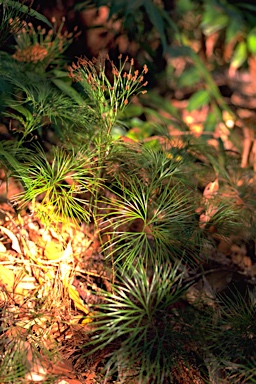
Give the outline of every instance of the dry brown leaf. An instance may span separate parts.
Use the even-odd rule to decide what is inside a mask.
[[[8,292],[12,292],[14,288],[15,275],[14,274],[11,270],[1,265],[0,266],[0,281],[1,285],[5,285],[4,286]]]
[[[247,251],[245,245],[243,244],[240,246],[233,244],[231,247],[231,259],[233,263],[237,265],[241,268],[249,268],[252,266],[252,262],[250,257],[246,255]]]
[[[36,280],[34,277],[25,275],[19,283],[18,282],[17,288],[21,290],[27,291],[35,289],[37,285]]]
[[[2,242],[0,242],[0,253],[2,253],[6,252],[6,248]]]
[[[28,287],[28,281],[26,281],[24,277],[22,280],[21,280],[17,282],[17,278],[19,280],[19,278],[15,275],[13,271],[1,265],[0,266],[0,285],[2,285],[7,292],[15,294],[13,296],[13,297],[16,303],[21,305],[28,291],[27,289]],[[33,281],[33,283],[31,279],[29,286],[29,289],[34,289],[35,287],[35,279],[31,278]]]
[[[251,267],[247,268],[247,274],[254,278],[255,278],[256,274],[256,264],[252,265]]]
[[[207,280],[210,285],[212,289],[215,293],[218,293],[224,290],[232,280],[233,274],[231,271],[221,270],[217,270],[212,272],[207,275]]]
[[[78,380],[74,379],[61,379],[61,381],[57,381],[56,384],[82,384],[82,382]]]
[[[35,242],[33,241],[27,240],[27,243],[29,250],[30,257],[34,260],[38,255],[39,253],[38,248]]]
[[[88,305],[86,305],[80,297],[78,292],[74,286],[70,284],[67,284],[66,287],[68,288],[68,292],[70,297],[73,301],[77,309],[78,309],[86,314],[89,314],[89,309]]]
[[[63,245],[60,243],[53,241],[51,241],[45,245],[44,254],[45,257],[49,260],[54,260],[58,259],[63,256]]]
[[[64,265],[63,263],[67,264],[68,262],[72,262],[72,260],[71,256],[73,255],[73,251],[72,246],[70,241],[67,245],[67,246],[64,251],[63,248],[62,244],[61,246],[61,253],[58,249],[58,247],[56,248],[55,249],[53,245],[49,247],[49,252],[48,256],[51,257],[52,262],[54,262],[54,263],[62,261],[61,267],[63,265]],[[51,254],[50,252],[54,252],[54,250],[59,252],[58,257],[54,257],[55,253]],[[47,264],[52,263],[49,261],[42,261],[43,264]],[[69,269],[70,271],[70,268]]]
[[[8,236],[12,241],[12,249],[16,251],[16,252],[20,254],[22,253],[20,248],[18,239],[17,238],[12,231],[2,226],[0,226],[0,230]]]
[[[215,181],[208,183],[205,188],[203,194],[204,198],[207,199],[213,198],[215,196],[219,189],[219,185],[218,178],[216,178]]]
[[[26,374],[25,379],[29,381],[36,382],[41,382],[45,380],[47,373],[47,369],[43,366],[42,362],[39,357],[35,356],[35,353],[34,353],[30,344],[27,340],[24,344],[24,351],[28,352],[27,353],[26,358],[27,356],[27,362],[29,366],[29,372]]]
[[[70,379],[74,379],[76,376],[75,371],[71,362],[67,359],[64,359],[64,358],[59,361],[58,361],[54,364],[55,365],[51,364],[51,368],[49,370],[50,373],[56,375],[60,375],[65,376]]]
[[[204,213],[200,215],[199,222],[199,228],[203,229],[204,227],[205,229],[206,224],[210,221],[211,217],[210,216],[205,214],[206,213]]]
[[[186,298],[188,302],[198,308],[202,308],[202,304],[205,304],[216,309],[217,309],[216,294],[224,290],[228,285],[232,279],[233,273],[231,272],[219,270],[215,270],[205,275],[203,275],[201,279],[195,284],[188,288],[186,294]]]
[[[200,215],[199,222],[199,226],[200,228],[204,228],[207,223],[208,223],[217,211],[217,208],[212,204],[207,204],[207,207],[205,213],[203,213]]]
[[[217,178],[212,182],[208,183],[205,188],[203,194],[203,204],[205,205],[205,209],[203,211],[202,207],[197,208],[196,212],[198,213],[203,212],[200,214],[199,221],[199,227],[203,229],[206,225],[211,219],[217,211],[217,210],[216,206],[212,203],[212,199],[214,198],[217,193],[219,189],[219,185],[218,178]]]

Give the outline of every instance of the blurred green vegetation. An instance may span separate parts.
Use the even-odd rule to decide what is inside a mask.
[[[256,4],[252,1],[205,0],[201,1],[184,0],[170,1],[162,1],[144,0],[128,2],[123,0],[110,1],[104,0],[77,2],[75,8],[79,10],[95,7],[107,6],[109,10],[109,20],[122,22],[121,30],[112,29],[116,40],[123,36],[131,43],[136,43],[132,53],[138,64],[146,62],[150,71],[149,87],[156,88],[158,94],[165,97],[156,99],[153,95],[147,99],[153,100],[149,111],[143,99],[141,109],[131,106],[130,114],[127,110],[128,129],[135,127],[129,134],[132,138],[150,136],[152,132],[147,126],[148,113],[152,115],[152,109],[156,115],[160,109],[168,113],[174,118],[180,117],[178,109],[166,101],[166,95],[170,100],[173,95],[188,99],[187,111],[200,111],[203,107],[207,108],[207,117],[204,122],[203,132],[213,132],[219,122],[229,120],[230,124],[236,120],[236,112],[219,87],[216,78],[234,76],[239,69],[253,70],[256,50]],[[231,131],[231,141],[238,142]],[[131,121],[131,111],[134,111],[135,120]],[[186,128],[179,119],[180,127]],[[128,45],[128,51],[123,53],[131,54]]]

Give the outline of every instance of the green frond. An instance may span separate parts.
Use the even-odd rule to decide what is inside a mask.
[[[201,326],[204,330],[206,344],[205,349],[211,351],[214,355],[219,368],[224,370],[231,382],[239,382],[236,380],[249,380],[249,383],[255,372],[256,366],[254,360],[254,353],[256,346],[255,338],[256,334],[255,318],[256,308],[255,289],[248,291],[243,296],[234,286],[228,294],[220,296],[218,300],[219,315],[215,322],[211,321],[212,316],[206,317]],[[199,323],[203,320],[204,316],[200,316]]]
[[[196,230],[196,221],[194,213],[194,206],[190,203],[191,191],[180,183],[173,186],[171,181],[162,184],[162,179],[150,181],[144,184],[139,178],[134,175],[133,177],[128,176],[121,181],[117,179],[110,190],[115,194],[116,198],[103,201],[109,208],[109,213],[103,213],[104,220],[106,221],[106,230],[110,238],[108,242],[103,247],[107,257],[114,256],[116,262],[122,263],[125,268],[131,265],[140,257],[147,263],[155,263],[155,259],[161,263],[166,260],[177,257],[183,257],[186,248],[182,244],[194,243],[193,235]],[[137,223],[139,228],[132,231],[132,225]],[[120,192],[119,194],[115,190],[115,186]]]
[[[53,223],[56,218],[61,221],[70,218],[76,220],[88,220],[91,214],[90,205],[90,197],[101,184],[101,180],[96,176],[98,171],[97,165],[92,158],[93,154],[88,151],[81,150],[77,152],[73,151],[68,151],[60,147],[55,147],[53,151],[53,159],[51,162],[40,149],[35,147],[35,151],[31,152],[26,158],[20,168],[19,173],[15,175],[21,181],[24,186],[24,191],[13,198],[22,206],[30,202],[34,202],[40,198],[43,211],[47,217],[47,212],[44,208],[48,207],[48,217]],[[37,207],[40,211],[40,206]]]
[[[21,125],[21,131],[23,134],[23,140],[32,132],[47,125],[51,124],[55,125],[66,140],[71,138],[74,143],[73,131],[76,138],[79,134],[86,137],[91,136],[101,129],[100,121],[96,113],[84,102],[78,103],[70,97],[63,93],[52,84],[50,79],[31,73],[24,71],[20,73],[20,64],[19,65],[9,58],[7,58],[6,64],[0,63],[0,72],[4,81],[10,84],[10,90],[8,95],[1,95],[5,107],[12,108],[13,112],[7,110],[3,111],[5,115],[20,121]],[[18,73],[20,74],[14,77],[13,73]],[[20,97],[16,97],[17,93]]]
[[[182,275],[179,271],[179,264],[169,266],[165,263],[159,266],[155,265],[153,274],[150,278],[142,264],[131,270],[129,274],[117,275],[118,284],[113,286],[113,293],[103,293],[104,303],[97,306],[97,312],[95,316],[95,331],[91,331],[92,338],[90,344],[95,347],[88,353],[92,354],[114,343],[117,348],[111,355],[106,367],[113,373],[122,367],[129,371],[139,367],[137,379],[139,383],[147,383],[148,381],[161,384],[164,377],[170,377],[172,368],[177,362],[177,356],[185,355],[185,351],[182,338],[178,331],[178,324],[171,306],[179,300],[185,291],[182,285]]]
[[[139,175],[146,180],[150,180],[153,185],[154,182],[159,185],[171,179],[173,184],[180,181],[191,187],[193,182],[189,176],[188,167],[191,163],[190,159],[185,156],[182,149],[174,151],[176,153],[171,155],[165,150],[152,148],[136,143],[131,144],[116,141],[111,150],[106,160],[111,169],[111,164],[118,164],[114,171],[118,173],[120,180],[123,174],[128,174],[132,175],[135,174]]]
[[[24,152],[19,148],[15,142],[1,141],[0,144],[0,163],[2,167],[4,167],[9,175],[16,171],[17,173],[20,168],[20,164],[19,159],[21,155],[24,155],[25,149]]]

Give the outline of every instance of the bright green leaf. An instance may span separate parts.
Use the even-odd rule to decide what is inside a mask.
[[[31,112],[25,107],[20,104],[17,103],[17,101],[10,99],[8,99],[8,103],[9,107],[23,115],[26,119],[27,121],[31,121],[33,120],[33,116]]]
[[[205,35],[208,36],[216,32],[221,30],[227,26],[229,21],[229,17],[228,19],[227,15],[222,15],[220,14],[216,19],[212,19],[209,23],[204,23],[202,22],[201,26],[203,30]]]
[[[251,53],[256,54],[256,27],[252,29],[249,33],[247,37],[247,39],[248,49]]]
[[[233,56],[231,60],[231,67],[236,68],[234,69],[241,67],[241,66],[246,60],[248,56],[247,47],[245,42],[243,41],[239,43],[238,43],[235,49]]]
[[[135,127],[130,129],[129,131],[126,135],[127,137],[132,139],[135,141],[139,141],[149,137],[152,135],[153,131],[151,124],[145,123],[141,126],[137,126]]]
[[[214,112],[212,112],[208,114],[206,120],[204,124],[204,131],[207,132],[214,132],[218,121],[217,122],[217,118]]]
[[[142,106],[135,104],[130,103],[125,110],[123,114],[124,118],[131,118],[136,116],[140,116],[144,111],[144,108]]]
[[[52,74],[53,73],[55,77],[60,78],[67,78],[71,79],[70,78],[68,75],[67,71],[62,70],[54,68],[56,69],[52,70]],[[72,80],[71,81],[72,83]]]
[[[210,100],[209,93],[205,90],[199,90],[191,96],[188,103],[187,110],[190,112],[196,109],[198,109],[207,104]]]
[[[177,81],[178,88],[179,87],[185,87],[192,86],[198,83],[201,78],[201,74],[200,73],[196,67],[191,67],[184,71],[179,77]]]
[[[116,139],[117,139],[122,136],[125,136],[127,132],[126,133],[126,129],[123,126],[119,125],[115,125],[112,129],[111,133],[113,138]]]
[[[68,84],[64,81],[59,79],[52,79],[52,82],[63,92],[71,98],[80,105],[83,104],[84,104],[84,100],[81,96],[72,86]]]
[[[220,9],[213,6],[213,4],[205,4],[205,10],[203,14],[201,25],[201,27],[203,30],[204,34],[208,36],[216,32],[221,30],[227,26],[230,20],[230,19],[227,14],[223,12],[224,11]]]

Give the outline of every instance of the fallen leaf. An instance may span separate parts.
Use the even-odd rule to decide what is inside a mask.
[[[70,379],[75,379],[76,376],[74,368],[71,362],[67,359],[62,358],[61,360],[57,361],[53,364],[54,363],[49,362],[48,372],[51,374],[56,375],[60,375],[65,376]]]
[[[216,178],[214,182],[211,182],[207,184],[204,190],[203,195],[205,199],[209,199],[214,197],[218,191],[219,187],[219,185],[218,178]]]
[[[0,266],[0,283],[5,287],[8,292],[12,292],[14,287],[15,276],[13,272],[9,269],[1,265]]]
[[[74,379],[64,379],[66,380],[61,379],[61,381],[59,381],[55,384],[82,384],[81,381]]]
[[[29,342],[25,340],[24,346],[24,350],[28,353],[26,354],[27,362],[29,367],[29,371],[24,378],[28,381],[36,382],[40,382],[45,381],[46,375],[47,375],[47,371],[45,367],[43,366],[42,362],[38,356],[35,356],[35,353],[32,348]]]
[[[68,289],[68,292],[70,297],[73,301],[77,309],[81,310],[82,311],[86,314],[89,314],[89,309],[88,305],[86,305],[80,297],[78,292],[74,286],[70,284],[65,284]]]
[[[44,251],[44,256],[49,260],[55,260],[60,258],[63,254],[63,245],[60,243],[53,241],[52,241],[46,244]]]
[[[235,244],[234,243],[231,247],[231,259],[233,263],[237,265],[241,268],[249,268],[252,266],[252,262],[250,257],[246,255],[247,251],[245,245],[241,244],[243,245],[239,246]]]
[[[207,207],[205,213],[203,213],[200,215],[199,222],[199,226],[200,228],[204,228],[205,226],[211,219],[216,213],[218,209],[212,204],[207,204]]]
[[[36,280],[34,277],[25,275],[19,283],[18,282],[17,288],[27,291],[35,289],[37,285]]]
[[[63,249],[63,245],[62,245],[58,243],[58,246],[54,247],[56,246],[53,244],[48,247],[50,248],[46,248],[45,253],[48,257],[48,259],[53,260],[54,262],[58,261],[66,262],[71,261],[71,256],[73,255],[73,251],[71,243],[71,241],[70,240],[65,249],[64,251]],[[51,241],[50,245],[52,243]]]
[[[0,252],[2,253],[6,252],[6,248],[2,242],[0,242]]]
[[[22,253],[21,251],[17,237],[13,234],[13,232],[6,228],[2,226],[0,226],[0,230],[8,236],[12,241],[12,249],[16,251],[16,252],[20,254]]]
[[[207,275],[207,281],[210,285],[214,293],[218,293],[224,290],[232,280],[233,274],[231,271],[219,270],[217,270],[212,272]],[[204,282],[205,284],[205,279]]]

